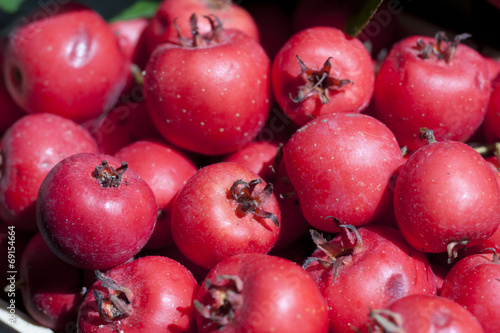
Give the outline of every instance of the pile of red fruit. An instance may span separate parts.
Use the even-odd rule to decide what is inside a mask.
[[[14,328],[21,310],[54,332],[302,332],[407,332],[499,332],[500,323],[500,177],[497,142],[500,132],[500,62],[468,45],[474,37],[464,32],[398,35],[397,17],[403,9],[398,1],[385,1],[355,38],[344,33],[348,1],[330,1],[315,12],[318,1],[299,1],[292,14],[271,2],[240,6],[224,0],[162,0],[153,17],[108,23],[93,9],[64,0],[26,15],[1,42],[0,129],[0,197],[2,281],[9,283],[0,296],[7,302],[8,324]]]

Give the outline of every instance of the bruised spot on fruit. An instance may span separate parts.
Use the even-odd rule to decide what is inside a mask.
[[[67,46],[65,52],[68,63],[75,68],[79,68],[84,66],[90,61],[92,57],[93,39],[88,30],[84,28],[80,28],[78,32]]]
[[[260,179],[253,180],[248,183],[241,179],[234,182],[230,189],[230,198],[236,201],[238,204],[236,212],[240,216],[244,216],[249,213],[251,213],[263,218],[268,218],[277,226],[279,226],[279,221],[276,215],[270,212],[264,211],[260,206],[272,195],[273,189],[272,184],[268,183],[261,192],[255,193],[256,186],[262,182]]]
[[[402,274],[394,274],[389,278],[385,284],[384,292],[389,299],[394,300],[398,299],[406,295],[407,291],[405,280]]]
[[[126,162],[122,162],[121,166],[116,169],[109,165],[109,164],[105,159],[101,164],[96,167],[93,172],[92,175],[99,183],[102,187],[118,187],[122,182],[122,176],[124,172],[128,169],[128,165]],[[127,185],[126,181],[124,185]]]
[[[300,103],[315,93],[319,97],[322,104],[326,104],[330,101],[327,95],[328,91],[338,90],[348,84],[353,84],[353,81],[349,79],[340,79],[330,75],[331,68],[332,66],[330,60],[334,57],[329,57],[325,62],[323,66],[320,70],[314,70],[310,68],[302,61],[298,55],[296,55],[301,71],[300,76],[307,82],[299,88],[298,96],[294,98],[290,92],[289,98],[295,103]]]
[[[433,311],[431,314],[430,322],[433,323],[436,328],[444,328],[448,327],[453,324],[453,320],[452,315],[449,310],[449,309],[443,307],[435,310],[437,311]]]

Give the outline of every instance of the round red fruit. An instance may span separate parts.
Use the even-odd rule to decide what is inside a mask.
[[[196,16],[192,16],[193,36],[192,41],[184,41],[184,45],[170,43],[159,46],[151,56],[145,70],[144,85],[145,99],[148,111],[154,124],[165,139],[184,149],[207,155],[218,155],[233,152],[253,140],[264,126],[270,107],[270,61],[262,47],[254,40],[238,30],[222,28],[216,18],[202,18],[202,20],[210,20],[214,25],[213,33],[202,35],[198,32],[196,25]]]
[[[180,251],[190,260],[203,267],[210,268],[218,262],[237,253],[268,253],[276,242],[280,231],[280,210],[271,185],[262,180],[253,172],[241,165],[233,162],[221,162],[201,168],[186,184],[179,192],[174,202],[171,224],[173,239]]]
[[[142,249],[151,236],[157,216],[157,207],[154,195],[147,183],[143,180],[124,163],[110,155],[83,153],[67,157],[53,167],[44,180],[40,188],[37,200],[37,220],[39,229],[51,250],[63,260],[75,266],[86,269],[107,269],[127,261]]]

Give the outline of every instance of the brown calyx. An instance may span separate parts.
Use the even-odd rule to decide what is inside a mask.
[[[178,35],[178,41],[179,45],[186,47],[203,47],[207,46],[212,43],[220,43],[221,34],[223,29],[222,24],[218,17],[214,15],[202,16],[208,20],[209,20],[211,26],[211,30],[208,34],[201,35],[198,30],[197,18],[196,13],[193,13],[190,18],[190,22],[192,38],[187,38],[183,37],[177,24],[175,19],[173,23]]]
[[[420,52],[420,56],[424,59],[427,59],[433,56],[440,60],[444,59],[446,63],[450,63],[452,60],[457,48],[458,44],[462,41],[472,36],[467,33],[460,34],[455,36],[455,37],[451,42],[446,35],[444,31],[438,31],[435,36],[435,42],[431,43],[427,43],[420,39],[417,40],[417,48]]]
[[[320,70],[315,70],[310,68],[302,61],[298,55],[296,55],[301,71],[300,75],[306,83],[300,87],[297,97],[294,98],[290,92],[289,96],[294,103],[299,103],[311,96],[315,94],[319,97],[322,104],[326,104],[330,101],[327,95],[328,90],[338,90],[348,84],[353,84],[353,81],[349,79],[340,79],[330,75],[330,73],[332,66],[330,60],[334,57],[329,57],[325,62],[323,66]]]
[[[261,191],[256,192],[256,186],[262,182],[261,179],[255,179],[249,182],[248,182],[241,179],[234,182],[230,189],[230,198],[234,200],[238,203],[237,212],[240,216],[244,216],[249,213],[253,214],[260,217],[269,219],[277,226],[279,226],[279,220],[275,214],[263,210],[262,206],[273,193],[273,188],[272,184],[268,183],[266,185]]]
[[[343,224],[336,218],[330,216],[326,218],[332,218],[340,230],[340,240],[334,241],[328,241],[317,231],[313,229],[310,230],[311,236],[318,249],[322,250],[326,254],[327,258],[310,257],[306,259],[302,267],[306,269],[311,263],[316,262],[320,263],[325,268],[333,268],[334,279],[332,284],[334,284],[338,275],[341,265],[352,262],[352,256],[362,250],[363,246],[362,238],[357,230],[354,226]]]
[[[208,279],[205,282],[205,287],[209,292],[212,298],[212,303],[207,305],[202,303],[197,300],[194,300],[194,305],[198,312],[205,318],[215,323],[221,327],[227,325],[234,319],[236,311],[240,308],[243,303],[243,297],[242,293],[243,289],[243,281],[238,276],[232,275],[219,275],[214,283]]]
[[[118,187],[122,182],[122,176],[124,172],[128,169],[128,165],[126,162],[122,162],[120,167],[116,169],[109,165],[109,163],[104,159],[101,164],[96,167],[92,174],[92,175],[99,183],[103,187]]]
[[[130,316],[132,313],[132,306],[133,294],[128,288],[118,285],[114,280],[106,276],[98,270],[95,270],[96,279],[101,282],[101,286],[107,289],[107,295],[96,289],[94,289],[94,296],[96,300],[97,309],[101,319],[105,322],[110,322]]]
[[[369,313],[370,322],[367,325],[369,332],[392,333],[404,333],[403,324],[403,320],[402,316],[398,313],[385,309],[372,309]]]
[[[232,1],[230,0],[205,0],[205,4],[206,3],[208,8],[212,10],[220,10],[227,9],[232,5]]]

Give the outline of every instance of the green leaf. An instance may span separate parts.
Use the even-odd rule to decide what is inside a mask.
[[[10,14],[14,14],[18,10],[20,6],[24,1],[25,0],[0,0],[0,10]]]
[[[144,17],[148,18],[152,17],[155,13],[159,5],[159,1],[138,0],[134,4],[112,18],[111,17],[110,22],[113,22],[119,20],[129,20]]]
[[[375,14],[378,8],[383,1],[384,0],[365,0],[363,1],[356,1],[360,4],[352,7],[353,10],[351,12],[344,28],[345,33],[355,38],[370,21]]]

